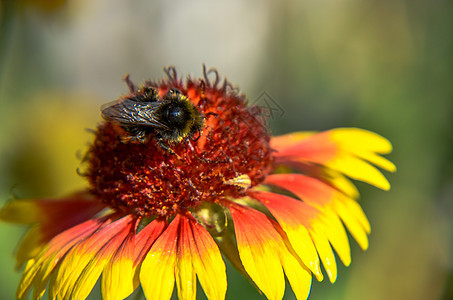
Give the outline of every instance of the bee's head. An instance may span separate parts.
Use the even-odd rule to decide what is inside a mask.
[[[166,119],[171,127],[184,127],[187,122],[190,122],[190,119],[192,114],[191,112],[185,104],[186,103],[182,102],[180,103],[176,103],[172,105],[171,106],[170,104],[166,110]]]
[[[163,123],[165,122],[175,136],[174,141],[187,137],[201,130],[204,125],[204,116],[192,102],[178,91],[171,90],[164,99],[171,100],[167,105],[163,106],[161,114]],[[171,92],[171,97],[166,97],[170,94]]]

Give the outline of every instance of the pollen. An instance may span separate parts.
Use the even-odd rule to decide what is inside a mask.
[[[138,89],[129,81],[130,94],[123,98],[136,97],[150,88],[155,89],[161,96],[173,89],[177,89],[192,102],[204,116],[204,126],[201,131],[169,145],[167,149],[162,148],[155,136],[151,135],[145,142],[125,141],[124,134],[118,124],[107,121],[101,124],[95,132],[95,138],[87,157],[87,176],[90,182],[91,191],[95,196],[114,210],[134,214],[140,217],[171,217],[178,213],[194,209],[204,203],[219,203],[226,198],[244,197],[248,189],[261,183],[271,171],[272,165],[271,149],[269,145],[270,136],[264,121],[263,110],[256,106],[248,106],[246,98],[225,80],[221,83],[216,71],[211,71],[215,75],[214,79],[209,78],[209,72],[204,71],[204,77],[200,79],[188,78],[185,82],[180,79],[173,68],[166,69],[169,78],[158,82],[147,81]]]

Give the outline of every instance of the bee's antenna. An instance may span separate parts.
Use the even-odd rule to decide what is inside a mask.
[[[131,81],[129,73],[128,75],[127,73],[123,79],[126,83],[128,87],[130,92],[136,92],[137,90],[137,88],[133,82]]]
[[[170,80],[170,81],[177,82],[178,80],[177,72],[175,67],[174,66],[170,66],[166,68],[164,68],[164,71]]]

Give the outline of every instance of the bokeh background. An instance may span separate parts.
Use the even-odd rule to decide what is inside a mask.
[[[163,77],[163,66],[175,65],[182,75],[201,76],[202,64],[216,68],[246,94],[252,103],[262,101],[265,94],[282,110],[271,119],[273,133],[279,134],[297,130],[323,130],[335,127],[352,126],[372,130],[390,139],[395,151],[388,157],[398,165],[397,174],[387,174],[393,189],[387,193],[360,183],[361,203],[372,224],[369,250],[364,252],[352,241],[352,264],[348,268],[340,267],[336,284],[314,282],[310,299],[453,299],[452,257],[453,179],[453,1],[393,0],[218,1],[80,0],[1,0],[0,14],[0,198],[2,204],[14,197],[57,197],[84,187],[85,181],[75,172],[92,136],[88,129],[94,129],[100,121],[99,106],[128,91],[121,79],[127,72],[135,82]],[[26,228],[0,223],[0,299],[13,299],[20,274],[14,270],[13,250]],[[227,299],[264,299],[249,283],[230,268]],[[284,299],[294,299],[292,292],[288,290]]]

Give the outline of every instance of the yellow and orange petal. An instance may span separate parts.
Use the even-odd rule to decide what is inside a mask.
[[[225,266],[217,246],[207,231],[192,217],[178,214],[161,236],[155,242],[141,265],[140,280],[147,299],[170,299],[175,282],[179,299],[195,299],[196,293],[196,280],[197,276],[206,294],[209,299],[224,299],[226,291],[226,277]]]
[[[229,204],[229,210],[234,223],[239,253],[244,269],[259,289],[265,294],[268,299],[282,299],[285,288],[284,274],[285,274],[298,299],[306,299],[310,293],[311,283],[311,272],[299,256],[294,250],[285,232],[277,222],[260,212],[244,206],[235,204]]]
[[[65,231],[56,236],[39,249],[39,254],[28,260],[18,288],[16,297],[19,299],[25,299],[33,284],[35,298],[39,298],[38,295],[42,295],[44,292],[48,282],[50,274],[54,271],[55,267],[71,248],[77,243],[90,235],[102,226],[102,223],[97,220],[88,220]]]
[[[52,238],[56,235],[84,221],[88,220],[104,208],[104,205],[94,200],[91,196],[86,193],[79,193],[63,199],[49,199],[19,200],[12,201],[6,204],[0,211],[0,220],[13,223],[26,224],[33,225],[22,240],[18,248],[16,256],[16,261],[17,267],[22,266],[27,260],[36,256],[44,245]]]
[[[122,244],[127,241],[132,229],[136,227],[136,220],[130,216],[126,216],[116,220],[114,215],[103,222],[102,226],[91,235],[70,249],[50,278],[49,289],[49,296],[53,299],[85,299],[91,291],[99,277]],[[128,272],[126,264],[125,275]],[[128,268],[133,268],[131,263]],[[122,280],[128,280],[127,277]]]
[[[173,291],[175,279],[175,271],[177,252],[177,242],[180,216],[177,216],[173,221],[157,240],[155,241],[143,262],[140,271],[140,280],[145,296],[152,299],[169,299]]]
[[[297,299],[307,299],[310,293],[312,281],[312,277],[311,272],[298,256],[295,252],[290,243],[286,234],[278,223],[273,220],[270,220],[276,230],[280,235],[284,243],[280,245],[279,250],[280,250],[279,254],[282,265],[286,276],[295,294]]]
[[[227,282],[225,266],[219,250],[214,241],[205,228],[198,223],[193,218],[189,218],[188,221],[192,230],[193,239],[189,237],[193,267],[197,275],[199,281],[208,299],[224,299],[227,288]]]
[[[101,283],[101,287],[102,299],[107,300],[121,300],[127,297],[139,286],[135,276],[134,261],[136,220],[133,220],[130,224],[128,233],[125,239],[120,244],[116,251],[114,248],[114,253],[109,260],[102,272]],[[114,245],[110,247],[116,247]]]
[[[234,205],[230,205],[230,212],[234,225],[239,253],[242,263],[246,271],[251,278],[261,291],[265,294],[268,299],[281,299],[284,293],[285,285],[284,275],[281,262],[279,256],[279,252],[282,245],[281,237],[276,231],[267,217],[262,213],[253,209],[244,206]]]
[[[282,188],[292,193],[305,203],[325,213],[332,213],[341,219],[359,244],[364,250],[368,248],[368,242],[367,235],[370,231],[370,225],[368,220],[357,202],[328,185],[316,179],[300,174],[274,174],[267,177],[265,183]]]
[[[275,155],[277,163],[288,164],[290,165],[295,163],[316,164],[344,174],[353,179],[363,181],[385,190],[389,189],[390,185],[385,177],[372,165],[375,165],[385,170],[392,172],[396,171],[395,165],[378,154],[389,154],[392,150],[392,146],[388,140],[372,132],[356,128],[339,128],[319,133],[311,133],[307,134],[299,133],[294,133],[274,138],[271,141],[271,147],[277,151]]]

